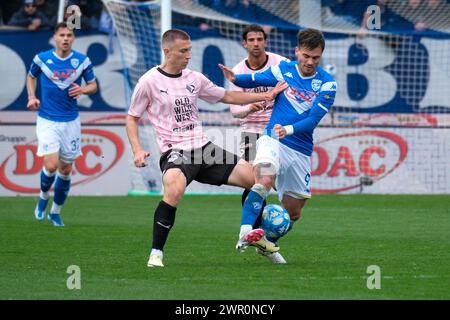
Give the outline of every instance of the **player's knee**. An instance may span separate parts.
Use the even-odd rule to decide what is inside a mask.
[[[301,215],[302,208],[291,208],[286,210],[288,211],[288,212],[292,221],[296,221],[300,219]]]
[[[270,190],[272,188],[274,181],[274,177],[272,176],[261,176],[256,178],[255,183],[258,184],[262,185],[268,190]]]
[[[185,177],[182,172],[173,171],[171,172],[167,172],[164,177],[164,201],[173,206],[176,206],[181,200],[184,194],[186,183]]]
[[[44,166],[47,171],[47,172],[51,173],[55,173],[58,168],[58,166],[57,162],[46,162]]]
[[[298,203],[285,203],[287,202],[283,203],[284,208],[288,211],[291,220],[296,221],[300,219],[302,211],[303,205],[299,205]]]
[[[71,174],[72,170],[72,166],[64,166],[59,168],[59,172],[63,175],[67,176]]]

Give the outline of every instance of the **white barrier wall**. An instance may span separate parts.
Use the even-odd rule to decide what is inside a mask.
[[[359,193],[396,194],[450,194],[450,129],[420,129],[416,128],[362,129],[318,128],[315,133],[315,151],[312,156],[312,173],[311,186],[313,194],[324,193]],[[131,188],[146,191],[150,190],[148,180],[157,181],[151,191],[161,191],[160,179],[161,175],[158,167],[159,155],[154,154],[155,146],[151,146],[153,151],[149,167],[138,170],[138,176],[134,175],[133,185],[130,180],[132,169],[130,165],[130,153],[124,126],[105,126],[83,125],[83,155],[75,162],[71,195],[126,195]],[[0,130],[0,196],[13,195],[38,195],[39,175],[43,160],[35,156],[36,142],[34,125],[9,126],[1,125]],[[239,152],[240,131],[235,127],[207,127],[206,132],[213,141],[231,151]],[[193,182],[187,190],[192,193],[241,192],[239,188],[225,186],[221,187],[205,185]],[[366,181],[361,188],[361,180]]]
[[[82,129],[82,149],[83,155],[76,160],[72,177],[71,195],[126,195],[130,188],[129,171],[129,150],[124,126],[90,126],[84,125]],[[42,165],[42,158],[36,156],[37,144],[34,125],[7,126],[3,125],[0,129],[0,196],[23,195],[37,195],[39,191],[39,176]]]

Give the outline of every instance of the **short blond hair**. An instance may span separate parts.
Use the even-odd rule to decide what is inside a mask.
[[[190,38],[189,34],[182,30],[176,29],[171,29],[164,32],[164,33],[162,37],[162,47],[166,47],[173,43],[177,39],[186,40],[190,40]]]

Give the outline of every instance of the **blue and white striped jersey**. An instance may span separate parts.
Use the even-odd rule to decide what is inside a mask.
[[[52,121],[65,122],[73,120],[78,117],[77,100],[69,96],[68,92],[72,83],[76,82],[80,86],[83,78],[87,83],[95,81],[92,63],[88,57],[76,51],[72,51],[68,57],[64,58],[60,58],[56,53],[54,49],[37,54],[34,58],[29,70],[29,74],[36,79],[40,74],[41,94],[41,104],[38,114],[41,117]]]
[[[303,77],[297,67],[299,62],[295,61],[290,62],[282,61],[277,65],[273,66],[265,71],[260,73],[236,75],[235,85],[245,88],[250,88],[260,86],[267,86],[274,87],[278,81],[284,81],[290,86],[286,90],[278,95],[275,101],[272,114],[264,133],[269,135],[275,124],[285,125],[292,125],[294,130],[293,134],[281,139],[280,142],[291,148],[308,156],[312,155],[313,147],[313,131],[320,121],[330,109],[333,104],[337,88],[337,85],[332,76],[319,66],[315,75],[308,77]]]

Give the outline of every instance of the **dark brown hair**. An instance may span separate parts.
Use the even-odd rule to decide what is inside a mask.
[[[304,47],[308,49],[314,49],[318,47],[321,47],[323,52],[325,48],[325,40],[323,35],[322,32],[316,29],[311,28],[307,28],[302,30],[298,32],[297,37],[297,42],[298,48]]]
[[[243,40],[246,41],[247,39],[247,34],[250,32],[261,32],[263,35],[265,41],[267,38],[267,36],[264,30],[261,26],[254,24],[247,26],[244,30],[243,34],[242,35]]]
[[[54,34],[56,34],[57,33],[59,29],[64,28],[66,28],[72,31],[73,33],[74,31],[74,29],[69,27],[68,26],[66,22],[60,22],[59,24],[58,22],[54,28]]]

